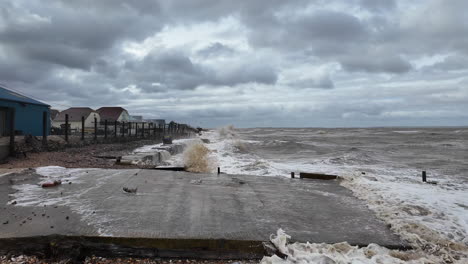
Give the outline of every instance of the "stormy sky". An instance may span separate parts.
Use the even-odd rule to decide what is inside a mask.
[[[0,0],[0,83],[62,109],[72,106],[124,106],[132,115],[142,115],[147,118],[163,118],[205,127],[214,127],[230,124],[240,127],[274,126],[278,127],[421,126],[468,125],[468,0],[287,0],[234,1],[230,0],[142,0],[134,1],[112,0],[48,0]]]

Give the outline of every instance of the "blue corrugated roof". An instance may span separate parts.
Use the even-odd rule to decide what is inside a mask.
[[[23,95],[8,89],[0,85],[0,100],[5,100],[19,102],[32,104],[48,106],[50,105],[48,105],[39,101]]]

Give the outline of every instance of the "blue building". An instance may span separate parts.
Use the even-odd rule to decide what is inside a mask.
[[[14,131],[14,135],[25,135],[42,136],[44,130],[48,136],[50,129],[50,106],[41,102],[25,96],[4,87],[0,85],[0,136],[10,136],[10,131]],[[47,125],[43,131],[43,124]]]

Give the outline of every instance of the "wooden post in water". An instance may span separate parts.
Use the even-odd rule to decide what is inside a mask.
[[[82,122],[81,127],[81,140],[84,140],[85,132],[85,118],[83,115],[81,118],[81,124]]]
[[[422,181],[425,182],[427,181],[426,176],[426,171],[422,171]]]
[[[220,174],[221,172],[220,167],[217,168],[217,173]]]
[[[48,117],[47,112],[43,112],[42,129],[42,145],[45,149],[47,146],[47,134],[48,125],[47,127],[48,122],[47,121]]]
[[[68,114],[66,114],[65,117],[65,141],[68,142],[68,135],[69,119]]]
[[[291,178],[295,178],[295,173],[293,172],[291,172]]]

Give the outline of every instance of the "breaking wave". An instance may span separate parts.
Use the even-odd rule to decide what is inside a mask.
[[[413,131],[400,133],[390,129],[329,129],[325,130],[309,129],[237,129],[231,126],[203,133],[211,142],[206,145],[224,173],[236,174],[289,177],[290,172],[311,172],[337,174],[343,177],[342,185],[353,191],[354,195],[366,202],[371,209],[397,233],[417,250],[411,253],[390,250],[374,245],[364,250],[346,247],[346,254],[360,254],[365,251],[380,251],[370,257],[363,255],[367,260],[386,259],[387,263],[424,263],[425,258],[435,263],[446,262],[455,263],[468,257],[468,195],[463,192],[467,187],[465,154],[468,150],[468,146],[462,137],[463,131],[438,129],[436,134],[420,129],[417,134]],[[438,185],[424,184],[420,181],[421,170],[430,170],[432,180],[438,181]],[[322,245],[320,250],[335,250],[336,245]],[[341,258],[331,257],[340,264]],[[447,147],[454,151],[448,154]],[[377,261],[369,261],[363,263],[374,263]],[[271,259],[265,261],[277,261]]]
[[[271,236],[271,241],[282,255],[286,257],[285,259],[281,258],[276,255],[269,257],[265,257],[261,260],[260,264],[278,264],[301,263],[322,263],[326,264],[339,263],[426,263],[439,263],[442,259],[432,256],[427,256],[424,251],[417,250],[403,251],[395,250],[391,250],[376,244],[371,244],[365,247],[352,246],[345,242],[332,244],[318,243],[288,243],[288,239],[292,238],[281,229],[279,229],[276,236]]]
[[[210,151],[203,143],[197,143],[199,142],[189,145],[183,154],[183,158],[186,170],[190,172],[205,173],[213,171],[214,167],[214,163],[212,159],[211,160],[209,155]]]

